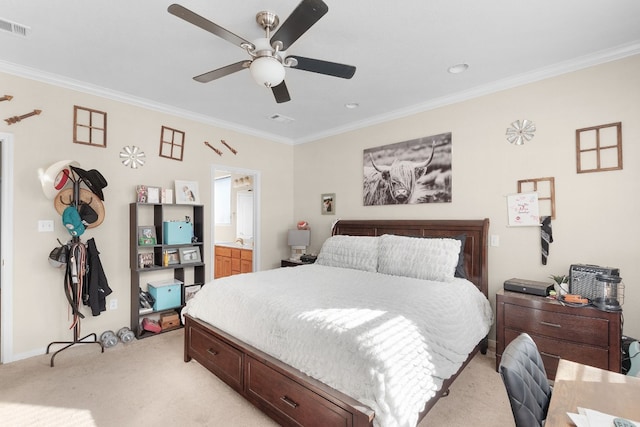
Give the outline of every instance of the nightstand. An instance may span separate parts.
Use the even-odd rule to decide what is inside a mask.
[[[496,295],[496,371],[499,366],[502,354],[506,346],[522,332],[528,333],[535,342],[542,357],[548,378],[554,380],[558,363],[560,358],[582,363],[615,372],[620,372],[621,360],[622,312],[605,312],[590,306],[584,307],[572,307],[564,305],[554,299],[501,290]]]
[[[281,267],[293,267],[309,264],[311,263],[307,263],[300,261],[293,261],[288,259],[284,259],[282,260],[281,261]]]

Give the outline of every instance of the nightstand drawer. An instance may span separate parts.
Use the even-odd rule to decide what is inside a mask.
[[[603,347],[608,350],[609,342],[608,332],[609,322],[605,319],[580,316],[505,304],[504,311],[505,325],[511,328],[533,334],[556,338],[576,343]]]

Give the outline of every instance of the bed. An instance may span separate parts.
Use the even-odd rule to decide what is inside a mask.
[[[182,312],[185,326],[184,361],[196,360],[281,425],[378,427],[415,426],[442,395],[448,394],[449,386],[478,351],[485,353],[492,316],[488,301],[487,254],[488,219],[476,220],[337,220],[315,264],[291,268],[283,268],[223,278],[206,285],[188,303]],[[450,277],[452,268],[466,278]],[[426,264],[410,257],[432,260]]]

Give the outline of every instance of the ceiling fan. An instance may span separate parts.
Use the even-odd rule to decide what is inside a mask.
[[[265,37],[250,42],[178,4],[173,4],[168,7],[168,12],[244,49],[252,58],[222,67],[194,77],[197,82],[206,83],[233,73],[249,68],[252,76],[257,83],[271,89],[277,102],[282,103],[291,99],[284,80],[286,67],[342,78],[350,79],[357,69],[353,66],[321,60],[286,54],[287,49],[322,17],[328,12],[328,6],[321,0],[302,0],[278,29],[279,18],[274,12],[262,11],[257,13],[256,22],[265,30]],[[276,32],[271,37],[271,32],[277,28]]]

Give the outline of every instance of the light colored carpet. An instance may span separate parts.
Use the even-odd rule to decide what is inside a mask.
[[[97,344],[76,345],[58,354],[53,369],[49,364],[51,355],[44,355],[0,366],[0,426],[70,426],[74,427],[141,426],[215,426],[266,427],[277,425],[196,362],[183,363],[183,329],[157,336],[107,349],[102,355]],[[453,385],[449,396],[440,400],[419,426],[514,426],[504,386],[495,370],[495,357],[490,353],[477,356]]]

